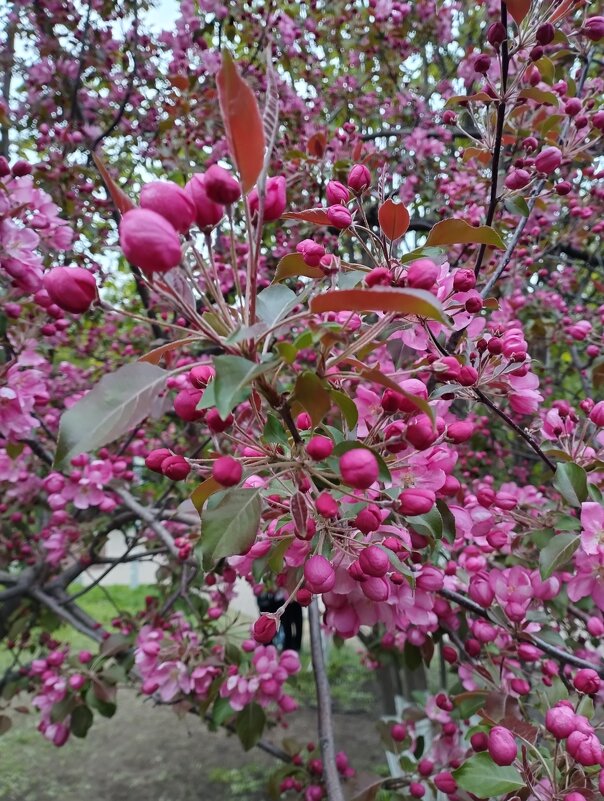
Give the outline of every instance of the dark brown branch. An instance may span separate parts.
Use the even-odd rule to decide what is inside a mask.
[[[562,664],[567,664],[576,667],[596,670],[600,676],[604,677],[604,665],[590,662],[562,649],[552,645],[539,637],[526,633],[521,633],[518,638],[530,643]],[[479,617],[499,626],[501,624],[492,619],[487,610],[462,594],[452,590],[442,589],[438,593],[446,599],[455,603]]]
[[[503,133],[506,110],[506,97],[509,61],[507,34],[508,21],[507,16],[507,7],[505,2],[501,2],[501,21],[506,31],[506,37],[501,46],[501,96],[498,103],[497,110],[495,140],[493,152],[491,172],[490,201],[486,217],[486,225],[490,226],[493,221],[498,201],[498,185],[499,167],[502,149]],[[479,274],[486,250],[486,244],[481,244],[474,270],[476,277]]]

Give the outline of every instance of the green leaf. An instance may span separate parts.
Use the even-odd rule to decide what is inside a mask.
[[[296,294],[286,286],[279,284],[273,284],[260,292],[257,298],[257,313],[261,320],[271,326],[278,322],[290,310],[295,306],[298,301]]]
[[[577,714],[582,715],[589,719],[593,718],[595,712],[593,699],[588,695],[584,695],[581,700],[577,708]]]
[[[262,508],[261,496],[259,489],[249,489],[233,488],[224,492],[216,504],[205,509],[201,516],[201,546],[205,568],[209,569],[221,559],[244,552],[251,546],[257,535]]]
[[[244,749],[248,751],[260,740],[266,723],[266,716],[263,709],[257,703],[253,702],[245,707],[238,715],[235,724],[236,731]]]
[[[555,706],[560,700],[567,700],[569,697],[569,693],[567,688],[558,676],[553,676],[551,686],[545,686],[544,689],[546,698],[549,705],[551,707]]]
[[[330,394],[324,386],[324,382],[315,374],[309,371],[306,371],[297,377],[292,397],[292,401],[298,402],[310,416],[314,427],[319,425],[324,417],[331,408],[331,401]]]
[[[588,498],[587,481],[587,476],[585,471],[582,467],[572,462],[567,463],[558,463],[553,481],[554,486],[568,503],[573,506],[578,507]]]
[[[441,539],[443,534],[443,520],[440,511],[435,505],[428,513],[421,515],[405,517],[411,527],[421,534],[427,534],[436,539]]]
[[[262,436],[263,441],[269,444],[281,444],[289,447],[289,441],[288,436],[283,426],[276,416],[270,413],[268,413],[266,422]]]
[[[349,429],[353,429],[356,425],[358,420],[358,410],[355,403],[350,396],[338,390],[331,389],[330,392],[331,399],[339,408]]]
[[[525,217],[529,217],[530,211],[527,202],[523,197],[519,196],[507,198],[504,204],[507,210],[514,214],[516,214]]]
[[[215,405],[222,419],[225,419],[237,403],[242,391],[247,389],[250,383],[256,378],[271,369],[274,365],[273,360],[261,363],[256,363],[242,357],[230,355],[222,355],[214,358],[215,377],[210,386],[213,386]]]
[[[403,655],[405,666],[412,671],[418,669],[422,664],[422,655],[419,648],[408,641],[406,641],[404,646]]]
[[[212,722],[217,726],[221,725],[228,720],[236,713],[231,706],[228,699],[219,697],[216,700],[212,708]]]
[[[52,705],[50,716],[51,721],[54,723],[62,722],[70,713],[75,703],[74,696],[68,695],[61,700]]]
[[[539,558],[540,573],[543,580],[547,579],[557,570],[561,568],[569,562],[573,555],[580,545],[580,536],[571,533],[558,534],[551,538],[548,544],[540,551]]]
[[[424,246],[411,251],[400,258],[400,262],[404,264],[423,258],[428,258],[437,261],[441,258],[443,251],[442,247],[426,247]]]
[[[85,738],[93,722],[93,714],[89,707],[84,705],[79,705],[72,711],[71,718],[70,729],[74,736],[80,738]]]
[[[504,250],[505,246],[499,234],[492,227],[484,225],[476,227],[461,219],[449,219],[436,223],[428,235],[426,245],[433,246],[464,244],[484,244]]]
[[[96,695],[94,686],[92,684],[87,691],[85,696],[86,704],[99,712],[103,717],[110,718],[115,714],[117,707],[115,703],[111,701],[106,701],[100,698]]]
[[[456,527],[455,518],[446,503],[441,499],[437,500],[436,505],[441,516],[442,522],[442,532],[445,538],[448,542],[453,543],[456,536]]]
[[[526,785],[517,770],[513,766],[506,767],[498,766],[487,753],[483,752],[475,755],[453,772],[453,776],[460,787],[482,799],[492,798],[522,789]]]
[[[54,466],[58,467],[77,455],[109,444],[140,424],[153,410],[154,401],[162,390],[170,373],[155,365],[143,362],[134,362],[123,366],[113,373],[107,375],[82,399],[62,415]]]

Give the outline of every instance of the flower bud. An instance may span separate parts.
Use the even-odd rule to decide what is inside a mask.
[[[396,742],[403,742],[407,736],[407,726],[403,723],[396,723],[391,726],[390,731],[390,735],[392,739]]]
[[[408,442],[418,450],[426,450],[438,439],[439,433],[433,425],[429,417],[425,414],[421,414],[411,420],[409,424],[405,435]]]
[[[200,419],[205,415],[205,410],[198,410],[197,406],[201,399],[202,395],[202,391],[191,388],[185,388],[178,393],[174,400],[174,410],[181,419],[187,422],[192,422]]]
[[[368,599],[377,603],[381,603],[387,600],[389,596],[390,588],[388,581],[382,577],[369,576],[365,580],[361,582],[360,587],[363,593]]]
[[[243,470],[241,463],[236,459],[230,456],[222,456],[215,460],[212,467],[212,476],[218,483],[225,487],[229,487],[237,485],[241,481]]]
[[[364,164],[355,164],[350,170],[347,181],[351,190],[357,194],[360,194],[366,190],[371,184],[371,175],[369,170]]]
[[[551,146],[542,149],[535,159],[535,167],[539,173],[545,174],[549,174],[553,172],[561,165],[562,159],[561,151],[557,147]]]
[[[327,215],[330,225],[341,230],[348,228],[352,223],[352,216],[348,209],[341,205],[332,205],[327,210]]]
[[[119,232],[120,244],[127,260],[142,270],[145,274],[150,275],[155,272],[164,273],[176,267],[180,262],[182,257],[179,237],[172,224],[159,214],[148,209],[139,208],[130,210],[123,215],[119,225]]]
[[[332,180],[328,182],[326,189],[326,194],[327,202],[331,205],[346,204],[350,199],[350,193],[347,187],[337,181]]]
[[[230,205],[236,202],[241,196],[241,188],[239,182],[223,168],[214,163],[206,172],[204,178],[205,189],[210,200],[222,206]]]
[[[478,372],[473,366],[469,365],[465,365],[461,367],[458,379],[458,382],[463,386],[473,386],[476,382],[478,378]]]
[[[578,762],[585,767],[594,766],[599,764],[602,756],[602,747],[596,735],[576,730],[569,734],[566,745],[568,753]]]
[[[598,674],[594,669],[585,668],[578,671],[573,680],[573,684],[576,690],[582,693],[591,695],[596,694],[599,690],[601,682]]]
[[[313,436],[306,445],[306,451],[313,460],[320,461],[329,457],[333,451],[334,447],[334,442],[329,438],[321,435]]]
[[[76,314],[86,312],[98,296],[96,283],[92,274],[83,268],[77,267],[54,267],[43,276],[43,285],[51,300],[63,310]]]
[[[589,415],[590,421],[599,427],[604,427],[604,401],[598,401],[594,406]]]
[[[367,489],[378,479],[379,469],[378,461],[373,453],[369,450],[365,448],[355,448],[348,451],[341,456],[339,460],[339,465],[340,473],[344,482],[350,486],[359,489]]]
[[[490,57],[486,54],[481,53],[474,59],[473,66],[475,71],[480,74],[486,74],[490,67],[491,61]]]
[[[191,468],[187,461],[181,456],[169,456],[162,462],[161,471],[166,477],[172,480],[177,481],[185,479],[188,475],[191,469]]]
[[[224,208],[209,198],[205,184],[205,175],[196,172],[185,187],[185,190],[195,205],[195,222],[202,231],[208,231],[218,224],[224,215]]]
[[[487,34],[487,41],[496,49],[498,49],[507,37],[507,32],[505,26],[500,22],[495,22],[488,27]]]
[[[264,222],[270,222],[278,219],[285,211],[287,203],[286,192],[286,180],[284,176],[276,176],[266,180],[266,191],[264,209]],[[257,190],[255,188],[248,196],[249,207],[252,214],[258,211],[259,203]]]
[[[449,425],[447,428],[447,439],[455,444],[459,444],[468,440],[473,435],[474,429],[474,425],[471,421],[458,421]]]
[[[140,196],[140,207],[158,213],[172,224],[175,230],[183,234],[187,232],[194,221],[196,209],[193,200],[187,192],[175,183],[171,181],[152,181],[143,186]]]
[[[500,726],[495,726],[490,731],[488,737],[488,752],[495,763],[500,766],[508,766],[512,764],[516,758],[518,749],[513,734],[507,728]]]
[[[190,383],[197,389],[204,389],[213,378],[215,374],[214,368],[209,365],[198,365],[190,370],[188,375]]]
[[[381,518],[377,507],[373,508],[369,506],[359,511],[353,522],[356,527],[364,534],[368,534],[376,531],[379,529],[381,522]]]
[[[471,745],[474,751],[478,753],[481,752],[486,751],[488,747],[488,735],[484,732],[476,732],[470,736],[470,741]]]
[[[207,411],[205,422],[209,430],[213,433],[221,433],[227,430],[232,424],[234,419],[232,414],[230,414],[223,420],[216,408],[212,408]]]
[[[14,177],[23,177],[31,174],[33,170],[32,165],[28,162],[24,160],[19,160],[13,164],[11,171]]]
[[[473,270],[467,269],[459,269],[454,273],[453,284],[453,288],[455,292],[466,292],[475,288],[476,284],[476,278]]]
[[[311,239],[305,239],[296,245],[296,251],[302,255],[304,261],[308,266],[315,267],[319,266],[321,260],[325,254],[325,248]]]
[[[306,584],[309,590],[315,594],[319,594],[328,592],[335,586],[336,575],[332,563],[320,554],[316,554],[307,560],[304,566],[304,576]]]
[[[552,42],[555,36],[555,26],[551,23],[545,23],[537,28],[536,35],[536,41],[542,46],[546,46]]]
[[[443,588],[444,580],[442,571],[431,565],[424,565],[416,578],[416,586],[420,589],[430,592],[438,592]]]
[[[335,499],[327,492],[321,492],[316,500],[316,507],[318,514],[327,519],[331,519],[336,518],[339,514],[339,507]]]
[[[255,641],[261,644],[266,645],[270,644],[276,635],[277,631],[277,623],[275,619],[269,615],[263,614],[255,621],[252,631],[253,635]]]
[[[511,190],[518,190],[523,188],[529,184],[531,179],[530,173],[523,169],[512,169],[504,181],[504,185]]]
[[[148,454],[145,460],[145,464],[147,468],[155,472],[162,473],[161,466],[164,460],[172,455],[171,451],[165,447],[160,449],[155,449]]]
[[[445,771],[434,776],[433,781],[438,790],[448,795],[456,792],[457,788],[457,783],[450,772]]]
[[[410,287],[415,288],[428,290],[432,288],[440,272],[440,268],[430,259],[425,258],[412,262],[407,269],[407,282]]]
[[[415,516],[428,513],[432,508],[436,501],[435,493],[431,490],[418,488],[410,488],[404,490],[399,494],[398,501],[398,510],[402,515],[409,516]]]
[[[560,196],[565,196],[569,194],[572,190],[572,184],[567,181],[560,181],[554,186],[556,193]]]
[[[388,555],[378,545],[369,545],[359,554],[359,564],[362,570],[367,576],[380,577],[386,575],[390,568],[390,561]]]
[[[582,31],[583,34],[592,41],[598,41],[604,37],[604,16],[595,16],[587,19],[584,24]]]
[[[571,707],[564,705],[558,705],[548,710],[545,717],[545,725],[548,731],[552,734],[559,740],[567,738],[576,728],[576,715]]]

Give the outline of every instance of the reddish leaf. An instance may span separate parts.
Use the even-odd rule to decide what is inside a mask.
[[[99,172],[116,208],[121,215],[136,207],[134,204],[126,194],[115,182],[108,171],[100,156],[93,152],[92,157]]]
[[[322,158],[325,152],[327,142],[326,135],[322,132],[318,132],[311,136],[307,143],[307,151],[310,155],[318,158]]]
[[[329,225],[330,223],[328,218],[326,209],[322,208],[315,208],[297,212],[287,212],[282,215],[281,219],[289,219],[300,220],[319,225]]]
[[[392,379],[376,368],[369,368],[358,359],[348,358],[342,362],[350,365],[355,368],[360,375],[367,380],[373,382],[390,389],[402,395],[420,410],[426,414],[433,420],[434,418],[434,413],[432,408],[427,401],[420,397],[404,391],[397,382]]]
[[[212,476],[202,482],[194,491],[191,495],[190,498],[195,507],[200,514],[205,503],[210,496],[224,489]]]
[[[545,21],[552,23],[552,24],[558,21],[565,16],[571,9],[580,7],[580,5],[584,5],[584,3],[576,3],[576,0],[564,0],[554,11],[551,17]]]
[[[510,14],[517,24],[519,25],[527,15],[530,9],[531,4],[531,0],[506,0],[506,5]]]
[[[177,88],[182,91],[188,88],[189,84],[188,76],[179,74],[169,75],[169,81],[171,85]]]
[[[150,351],[138,359],[139,362],[146,362],[157,365],[165,354],[178,348],[194,342],[199,339],[196,337],[188,337],[170,342],[169,342]]]
[[[475,227],[463,220],[451,218],[438,223],[431,229],[426,242],[426,246],[436,246],[460,244],[483,244],[502,249],[506,249],[499,234],[492,227],[484,225]]]
[[[324,385],[324,382],[315,374],[309,371],[306,371],[297,377],[292,398],[295,406],[299,406],[310,415],[312,421],[314,426],[318,426],[331,408],[332,402],[329,394]]]
[[[391,199],[387,199],[380,207],[378,211],[378,216],[380,227],[387,238],[392,241],[398,239],[405,234],[408,229],[410,221],[410,216],[405,206],[401,203],[396,203]]]
[[[265,144],[263,122],[256,99],[249,85],[244,81],[230,55],[227,51],[223,51],[221,66],[217,78],[219,104],[231,155],[239,172],[242,188],[246,194],[253,188],[263,167]]]
[[[310,308],[313,313],[318,313],[336,311],[353,311],[366,312],[370,311],[389,312],[397,312],[403,314],[411,314],[426,318],[445,322],[439,301],[430,293],[422,290],[379,288],[369,289],[332,290],[318,295],[311,300]]]
[[[289,254],[285,256],[279,261],[273,283],[277,283],[289,277],[303,276],[317,279],[324,277],[323,271],[318,267],[313,267],[306,264],[301,255],[297,254]]]

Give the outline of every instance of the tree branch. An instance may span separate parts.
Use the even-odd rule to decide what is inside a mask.
[[[581,668],[587,668],[595,670],[604,679],[604,665],[590,662],[562,649],[552,645],[539,637],[526,633],[522,633],[517,638],[530,643],[559,662]],[[442,597],[454,602],[465,609],[495,625],[502,625],[492,619],[487,610],[462,594],[451,590],[443,589],[438,592]]]
[[[335,748],[331,702],[330,691],[325,664],[321,636],[320,614],[316,596],[309,607],[311,655],[316,688],[319,742],[321,750],[328,801],[344,801],[340,779],[335,760]]]

